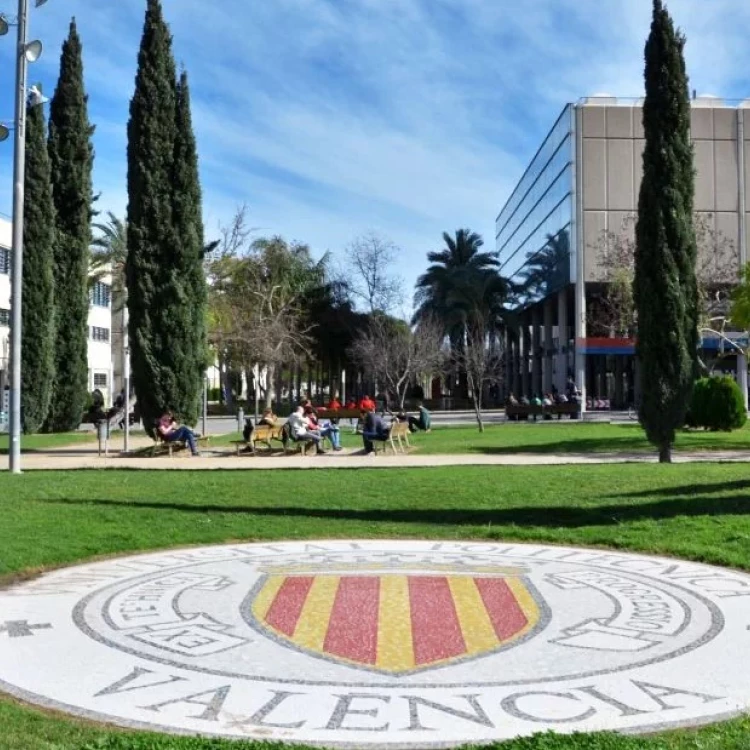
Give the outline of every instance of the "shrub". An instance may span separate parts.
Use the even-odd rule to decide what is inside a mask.
[[[691,401],[687,419],[688,426],[695,427],[701,427],[716,431],[728,431],[741,428],[746,423],[747,417],[743,395],[739,386],[730,376],[702,378],[696,382]]]

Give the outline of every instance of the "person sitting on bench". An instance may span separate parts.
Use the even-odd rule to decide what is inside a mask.
[[[331,421],[327,422],[329,423],[322,427],[311,405],[304,407],[303,413],[308,423],[308,429],[319,434],[322,439],[329,438],[334,451],[341,451],[339,427]]]
[[[429,433],[431,429],[431,415],[421,401],[417,402],[419,413],[419,417],[414,417],[410,416],[408,419],[410,432],[415,432],[419,430],[422,430]]]
[[[364,451],[366,456],[375,454],[374,440],[382,441],[388,439],[390,431],[390,427],[386,425],[384,420],[380,415],[376,414],[374,409],[363,412],[364,425],[363,434]]]
[[[315,443],[316,453],[321,454],[326,452],[321,447],[321,436],[319,432],[315,432],[310,429],[309,421],[304,415],[304,408],[301,404],[288,418],[288,422],[291,432],[291,438],[297,441],[310,442]]]
[[[197,447],[196,436],[191,429],[184,425],[180,426],[175,420],[172,414],[169,410],[165,410],[162,416],[158,421],[157,426],[157,430],[161,438],[166,442],[171,442],[182,441],[186,443],[190,450],[193,456],[200,456]]]

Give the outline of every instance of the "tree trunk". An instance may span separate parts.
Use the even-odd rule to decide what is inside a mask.
[[[223,369],[221,373],[221,380],[225,396],[225,404],[229,409],[233,404],[232,383],[230,361],[225,358]]]
[[[265,408],[272,408],[273,394],[274,378],[276,369],[274,365],[268,365],[266,369],[266,381],[265,404]]]
[[[477,401],[477,399],[474,399],[474,409],[477,422],[480,433],[484,433],[484,426],[482,416],[482,409],[481,402]]]
[[[672,463],[672,448],[671,444],[668,444],[660,446],[659,451],[659,463]]]

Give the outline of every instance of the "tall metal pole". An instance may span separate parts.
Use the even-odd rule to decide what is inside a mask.
[[[204,373],[203,382],[202,416],[202,435],[205,436],[207,435],[207,415],[208,393],[208,380],[207,373]]]
[[[9,468],[12,474],[21,474],[21,352],[22,330],[22,287],[25,157],[26,100],[27,76],[26,43],[27,29],[28,0],[19,0],[18,15],[18,31],[16,57],[16,90],[15,113],[14,154],[13,233],[12,242],[11,309],[11,367]]]
[[[124,413],[125,417],[124,426],[124,453],[129,453],[130,421],[130,363],[129,348],[126,344],[123,348],[123,377],[124,399]]]

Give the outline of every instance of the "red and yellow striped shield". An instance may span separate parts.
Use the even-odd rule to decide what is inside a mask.
[[[250,606],[252,619],[258,628],[293,647],[331,659],[392,674],[401,674],[485,655],[509,645],[540,627],[540,609],[524,577],[519,575],[453,574],[447,575],[423,574],[306,574],[291,575],[268,575],[262,581]]]

